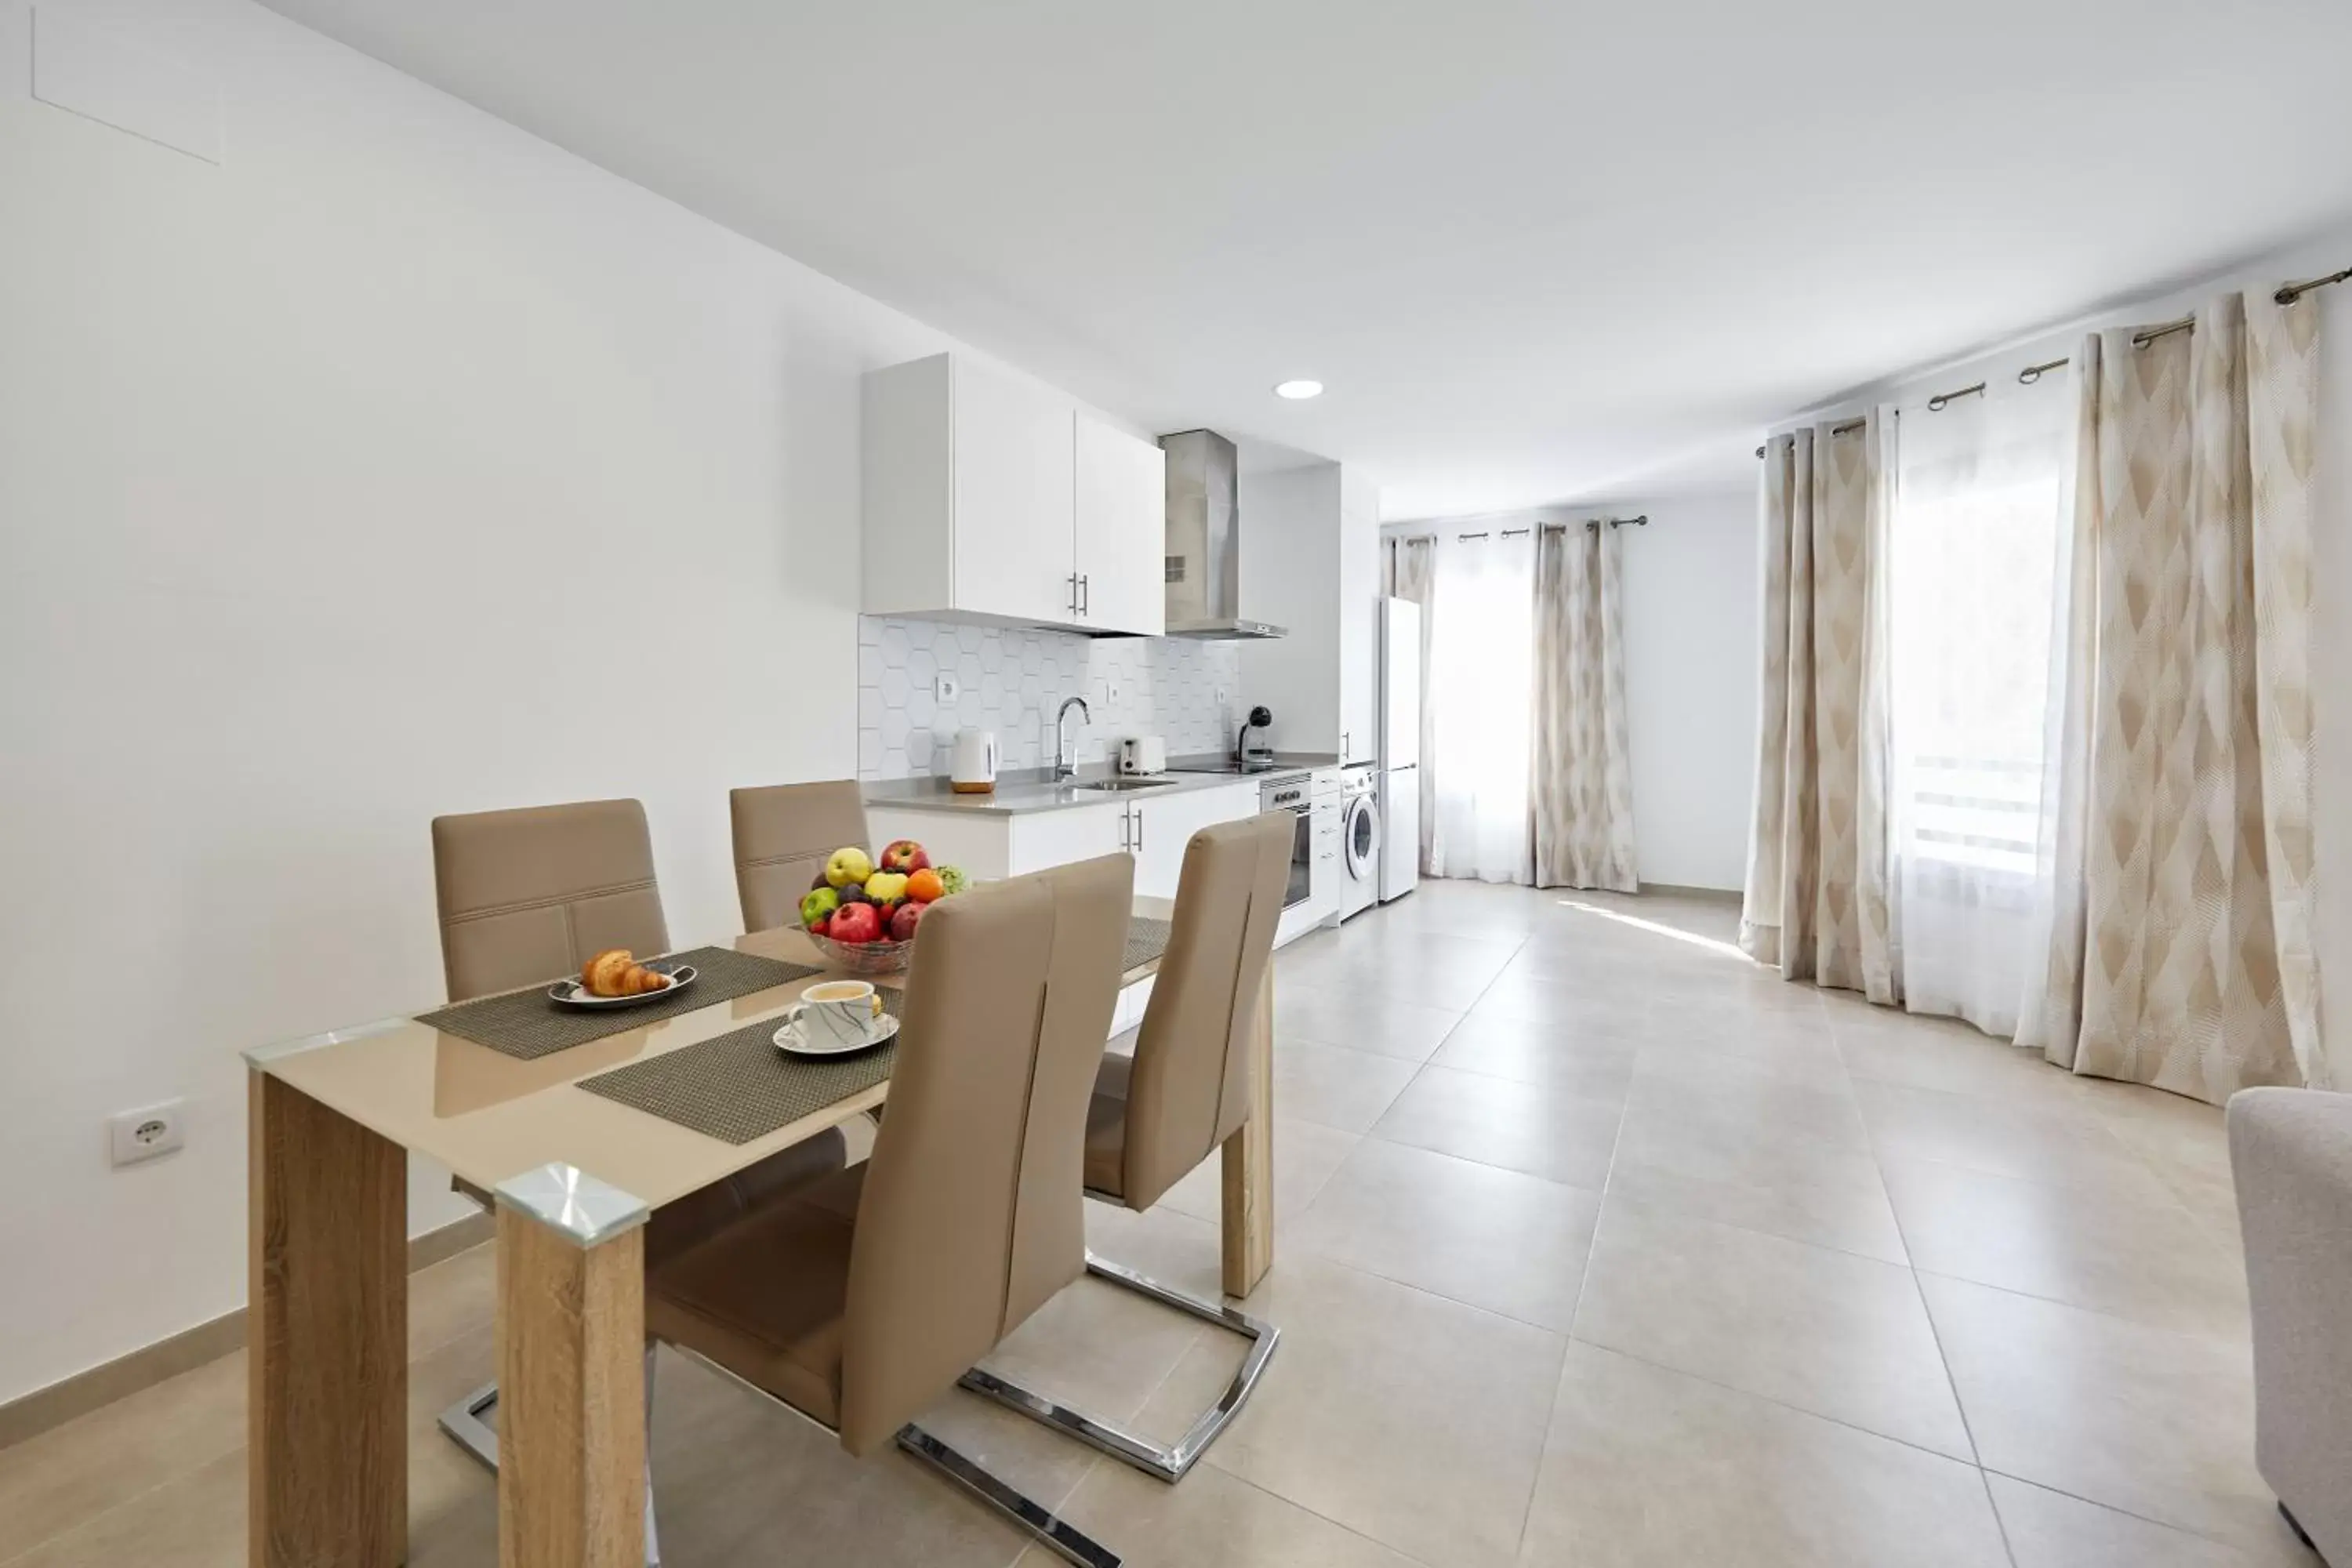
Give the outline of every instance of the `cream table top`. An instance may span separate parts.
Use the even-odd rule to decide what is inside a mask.
[[[462,1179],[485,1189],[548,1163],[570,1164],[654,1207],[671,1202],[883,1102],[888,1083],[873,1086],[748,1144],[730,1144],[577,1088],[578,1080],[631,1062],[666,1054],[780,1014],[807,986],[832,976],[822,974],[711,1005],[526,1062],[407,1018],[393,1018],[247,1051],[250,1065],[392,1142],[439,1162]],[[788,927],[738,938],[736,950],[796,963],[824,966],[826,959],[802,932]],[[1172,900],[1139,898],[1132,908],[1136,917],[1169,919]],[[1125,973],[1122,984],[1135,984],[1157,972],[1156,960]]]

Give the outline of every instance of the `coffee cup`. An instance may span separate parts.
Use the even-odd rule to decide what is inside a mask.
[[[835,979],[809,986],[784,1015],[786,1026],[794,1028],[807,1046],[849,1047],[865,1044],[872,1038],[874,1025],[884,1010],[881,998],[873,985],[862,981]]]

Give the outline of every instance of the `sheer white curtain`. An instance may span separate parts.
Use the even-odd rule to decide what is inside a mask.
[[[1436,548],[1429,689],[1433,754],[1442,760],[1429,814],[1428,871],[1433,876],[1528,884],[1533,877],[1528,787],[1532,706],[1534,548],[1532,529],[1507,536],[1498,528],[1469,533],[1441,532]]]
[[[2064,374],[1902,415],[1888,547],[1889,713],[1893,938],[1897,988],[1906,1011],[1958,1016],[1996,1036],[2013,1036],[2042,939],[2036,924],[2039,828],[2058,757],[2047,721],[2053,680],[2053,618],[2065,613],[2074,401]]]

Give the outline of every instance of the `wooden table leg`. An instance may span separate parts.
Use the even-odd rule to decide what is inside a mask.
[[[1264,1276],[1273,1262],[1272,1052],[1274,967],[1269,962],[1258,998],[1250,1063],[1252,1084],[1250,1118],[1223,1144],[1222,1231],[1222,1287],[1227,1297],[1246,1298]]]
[[[261,1070],[249,1073],[248,1563],[257,1568],[389,1568],[405,1558],[407,1513],[406,1162],[404,1150]]]
[[[644,1204],[569,1166],[550,1165],[501,1184],[498,1190],[498,1338],[499,1348],[499,1538],[501,1568],[642,1568],[646,1519],[643,1282]]]

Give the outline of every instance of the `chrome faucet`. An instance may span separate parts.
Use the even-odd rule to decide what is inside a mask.
[[[1053,779],[1056,782],[1074,777],[1076,772],[1075,750],[1066,763],[1064,734],[1066,716],[1071,708],[1076,707],[1081,714],[1082,721],[1090,722],[1090,710],[1083,698],[1074,695],[1065,700],[1056,713],[1055,725],[1055,749]]]

